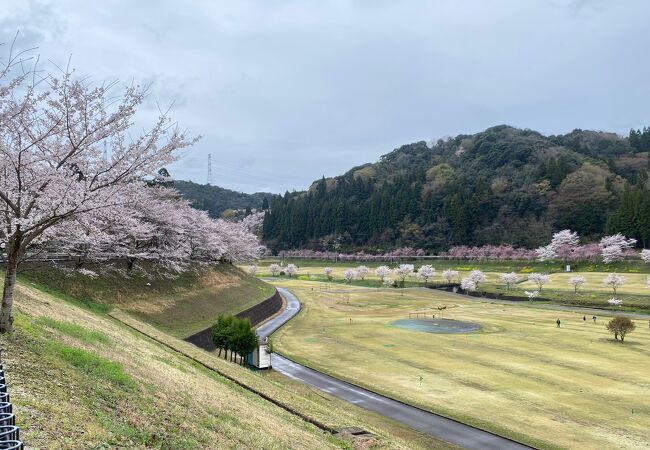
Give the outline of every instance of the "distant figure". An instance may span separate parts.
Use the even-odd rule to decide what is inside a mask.
[[[557,327],[560,328],[561,326],[561,322],[559,318],[556,320]]]
[[[583,316],[583,324],[586,323],[586,316]]]
[[[352,318],[348,319],[350,320],[350,324],[352,324]]]
[[[419,379],[419,384],[422,385],[423,378],[420,374]]]
[[[597,317],[594,315],[592,318],[593,322],[596,323]]]

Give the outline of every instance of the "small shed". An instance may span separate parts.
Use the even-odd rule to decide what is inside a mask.
[[[262,340],[258,341],[258,344],[256,348],[253,352],[246,356],[245,360],[248,365],[255,367],[259,369],[264,369],[271,368],[271,354],[268,348],[268,341],[266,337]]]

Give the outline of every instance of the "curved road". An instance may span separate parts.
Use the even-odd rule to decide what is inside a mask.
[[[271,319],[265,322],[256,329],[256,333],[260,338],[264,338],[268,337],[293,317],[300,311],[301,305],[297,298],[285,288],[277,288],[280,293],[287,303],[286,307],[282,312]]]
[[[412,428],[440,439],[467,449],[488,449],[492,450],[503,449],[528,449],[529,447],[470,426],[394,400],[301,365],[274,352],[272,356],[273,369],[294,380],[312,386],[333,396],[402,423]],[[279,328],[300,311],[301,304],[294,295],[285,288],[277,288],[288,303],[284,311],[258,328],[257,332],[260,337],[267,337]]]

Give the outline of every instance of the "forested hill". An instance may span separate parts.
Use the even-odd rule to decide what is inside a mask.
[[[383,156],[377,163],[359,166],[336,178],[318,180],[305,192],[288,193],[274,198],[264,220],[264,237],[266,244],[275,250],[302,247],[324,250],[382,250],[405,246],[435,251],[443,250],[452,245],[477,245],[506,243],[532,248],[547,242],[553,230],[571,228],[587,239],[600,237],[604,232],[620,231],[646,245],[650,242],[650,199],[648,176],[649,170],[650,130],[634,131],[627,138],[611,133],[576,130],[565,135],[546,136],[534,131],[497,125],[480,133],[441,140],[432,146],[419,142],[403,146]]]
[[[192,206],[198,209],[208,211],[210,216],[216,218],[220,217],[226,210],[231,209],[235,210],[248,208],[253,209],[262,209],[267,198],[267,205],[273,194],[265,193],[260,193],[248,194],[234,191],[216,186],[208,185],[203,185],[188,181],[174,181],[174,185],[181,194],[187,199],[192,202]]]

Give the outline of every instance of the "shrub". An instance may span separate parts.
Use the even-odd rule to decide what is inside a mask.
[[[636,325],[627,317],[618,315],[620,316],[616,316],[606,324],[606,328],[612,333],[617,341],[620,335],[621,342],[623,342],[626,334],[634,330]]]

